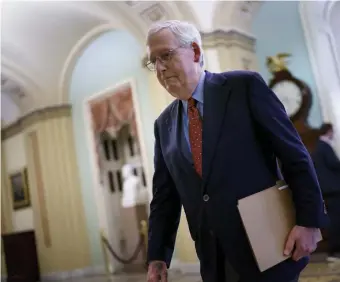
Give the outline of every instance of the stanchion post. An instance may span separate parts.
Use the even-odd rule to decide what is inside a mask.
[[[101,243],[103,255],[104,256],[105,270],[106,276],[109,278],[111,274],[110,271],[109,260],[107,252],[104,241],[105,238],[106,240],[105,234],[103,230],[101,230],[100,233]]]
[[[145,252],[146,250],[147,252],[148,244],[148,226],[146,221],[144,220],[142,220],[140,224],[141,224],[141,229],[140,231],[144,239]]]

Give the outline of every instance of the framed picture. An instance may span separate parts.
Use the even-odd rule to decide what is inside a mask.
[[[29,191],[28,185],[28,181],[27,168],[22,169],[22,170],[12,174],[9,177],[10,186],[12,193],[13,204],[14,210],[16,210],[28,207],[31,205]]]

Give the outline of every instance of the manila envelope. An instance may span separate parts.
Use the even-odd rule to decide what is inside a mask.
[[[256,260],[259,268],[261,272],[266,270],[289,258],[283,254],[286,241],[290,232],[295,224],[295,211],[291,191],[283,181],[279,181],[276,185],[265,190],[242,199],[238,201],[238,207],[243,223],[246,232]],[[317,239],[318,242],[322,240],[321,231]]]

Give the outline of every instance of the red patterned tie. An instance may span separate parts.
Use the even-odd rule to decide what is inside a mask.
[[[195,168],[197,173],[202,177],[202,122],[199,111],[198,110],[196,106],[197,101],[191,97],[191,98],[188,99],[188,107],[189,129],[189,137],[191,149],[192,154]]]

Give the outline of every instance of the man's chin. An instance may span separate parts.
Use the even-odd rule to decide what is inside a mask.
[[[166,84],[165,87],[166,89],[171,95],[176,97],[177,95],[174,93],[178,93],[178,92],[180,88],[180,87],[177,86],[179,85],[171,84]]]

